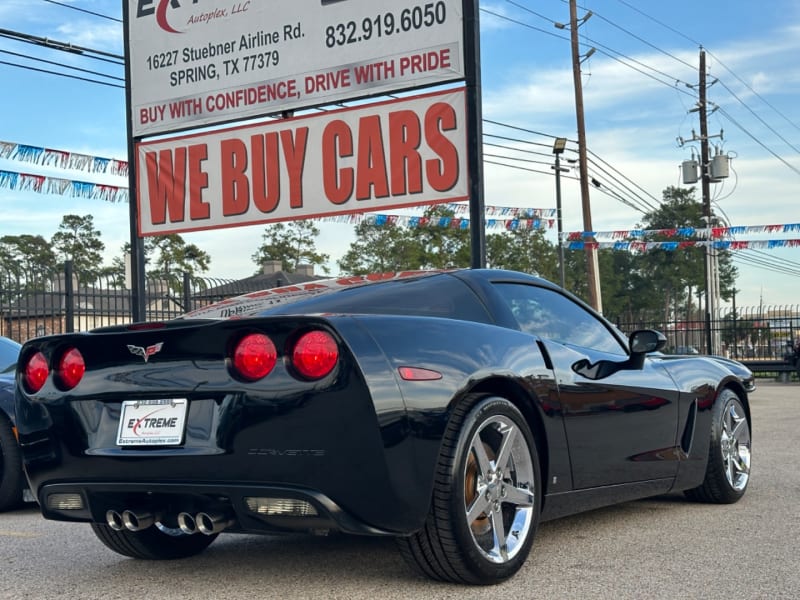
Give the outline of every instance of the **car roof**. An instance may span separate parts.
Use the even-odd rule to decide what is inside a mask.
[[[192,311],[178,318],[189,319],[200,318],[219,319],[252,316],[274,308],[287,305],[314,297],[391,282],[417,280],[422,278],[449,275],[465,281],[475,283],[504,282],[527,282],[557,289],[552,283],[536,276],[514,271],[495,269],[423,269],[350,276],[312,281],[252,292],[221,301]]]

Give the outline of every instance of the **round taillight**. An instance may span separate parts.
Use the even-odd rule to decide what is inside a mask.
[[[85,373],[86,367],[83,357],[79,350],[75,348],[71,348],[62,355],[58,363],[57,380],[61,387],[66,390],[70,390],[77,386]]]
[[[335,366],[339,357],[338,345],[329,333],[322,331],[311,331],[301,336],[295,344],[292,354],[292,364],[299,374],[308,379],[319,379],[329,374]]]
[[[254,333],[241,338],[233,353],[233,367],[236,373],[246,380],[255,381],[264,377],[272,371],[277,361],[277,353],[274,343],[266,335]]]
[[[37,352],[30,357],[26,363],[23,376],[26,389],[30,393],[37,393],[44,385],[49,375],[49,369],[46,358],[41,352]]]

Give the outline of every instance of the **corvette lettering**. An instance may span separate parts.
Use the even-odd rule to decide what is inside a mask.
[[[326,454],[325,450],[319,449],[285,449],[263,448],[254,448],[248,450],[248,455],[253,456],[291,457],[324,457]]]

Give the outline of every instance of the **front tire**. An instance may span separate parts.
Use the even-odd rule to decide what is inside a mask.
[[[132,558],[148,560],[167,560],[184,558],[196,555],[202,552],[216,539],[217,535],[185,534],[179,530],[162,528],[157,524],[143,530],[134,532],[127,530],[117,531],[105,524],[97,523],[91,523],[92,530],[100,541],[114,552]]]
[[[21,505],[23,501],[23,490],[25,486],[21,454],[17,441],[14,435],[11,423],[4,413],[0,413],[0,512],[12,509]]]
[[[435,479],[431,507],[423,529],[410,536],[398,539],[401,553],[413,567],[432,578],[448,582],[487,585],[498,583],[512,576],[519,570],[529,554],[539,522],[541,499],[539,460],[534,438],[524,417],[512,403],[502,397],[470,396],[456,409],[445,433]]]
[[[726,389],[720,393],[713,410],[708,460],[704,482],[696,488],[686,491],[685,494],[690,500],[704,502],[723,504],[735,503],[743,496],[749,483],[751,462],[751,439],[750,426],[745,409],[740,398],[732,390]]]

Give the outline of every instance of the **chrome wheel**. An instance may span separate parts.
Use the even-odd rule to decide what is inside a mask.
[[[469,454],[464,471],[464,514],[475,545],[484,557],[495,563],[505,563],[515,557],[527,539],[534,517],[535,484],[533,461],[528,443],[514,422],[504,415],[494,415],[483,422],[470,441]]]
[[[736,503],[744,494],[749,483],[751,471],[751,431],[745,396],[740,398],[732,389],[723,389],[714,403],[711,416],[711,428],[708,443],[708,457],[703,480],[699,486],[683,491],[690,500],[723,504]]]
[[[496,584],[514,575],[523,565],[532,547],[539,520],[541,504],[539,459],[534,435],[527,420],[518,407],[505,398],[474,393],[464,398],[454,409],[443,438],[428,518],[420,531],[397,539],[400,550],[410,565],[434,579],[464,584]]]
[[[738,492],[746,488],[750,473],[751,447],[750,429],[742,406],[737,400],[731,399],[725,407],[722,417],[722,425],[720,437],[720,448],[726,477],[731,487]]]

